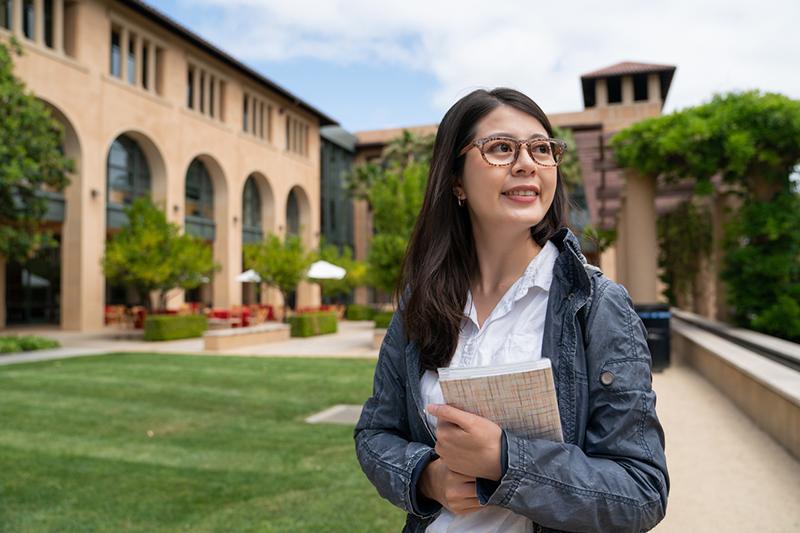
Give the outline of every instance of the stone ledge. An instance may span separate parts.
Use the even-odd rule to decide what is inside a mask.
[[[800,459],[800,372],[744,348],[678,318],[672,321],[673,351],[724,394],[759,426],[795,457]]]
[[[290,327],[286,324],[261,324],[255,326],[208,331],[203,334],[204,350],[211,350],[215,351],[252,345],[273,342],[285,341],[290,339]]]

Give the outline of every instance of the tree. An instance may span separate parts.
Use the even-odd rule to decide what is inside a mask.
[[[670,181],[695,180],[695,195],[704,196],[713,193],[712,177],[718,175],[742,200],[741,207],[727,227],[723,276],[728,286],[729,301],[734,307],[734,318],[740,325],[795,340],[800,334],[800,276],[798,272],[800,237],[797,213],[800,205],[790,177],[800,161],[800,102],[778,94],[750,91],[715,96],[709,103],[638,123],[621,132],[611,140],[619,166],[632,168],[645,175]],[[683,239],[687,230],[673,230],[662,235]],[[709,252],[702,242],[691,242],[692,250]],[[666,273],[673,279],[686,278],[692,272]],[[690,262],[673,262],[673,268],[680,264],[691,269]]]
[[[342,280],[328,279],[312,280],[320,285],[323,295],[331,297],[337,302],[351,293],[354,288],[364,283],[366,275],[366,264],[360,261],[353,260],[353,251],[349,246],[345,246],[340,250],[336,245],[328,243],[322,238],[318,252],[315,254],[317,259],[326,261],[346,269],[346,275]]]
[[[167,221],[165,214],[146,196],[136,200],[126,211],[128,223],[107,242],[103,265],[104,274],[112,283],[134,287],[144,299],[144,305],[151,311],[150,292],[158,292],[159,309],[166,309],[166,293],[174,288],[194,289],[220,268],[213,260],[211,247],[200,239],[187,235],[181,235],[179,226]]]
[[[10,260],[23,261],[32,257],[41,249],[54,243],[53,237],[40,226],[47,209],[47,199],[40,193],[45,190],[60,192],[68,185],[67,174],[73,171],[73,163],[62,154],[63,129],[60,123],[52,117],[45,104],[26,91],[24,85],[13,75],[12,52],[21,55],[21,47],[12,39],[10,47],[0,41],[0,256]]]
[[[373,222],[376,233],[371,242],[367,260],[369,268],[368,277],[374,286],[386,292],[392,292],[400,276],[400,270],[410,236],[422,205],[426,187],[429,168],[427,163],[412,163],[402,170],[396,167],[386,171],[382,180],[375,183],[369,193],[369,199],[373,212]]]
[[[298,284],[304,277],[313,259],[313,255],[305,250],[299,237],[295,235],[287,235],[283,241],[276,234],[270,234],[260,243],[245,244],[244,250],[245,268],[254,270],[261,278],[262,282],[278,290],[283,298],[283,310],[284,322],[287,318],[286,310],[289,293],[297,288]]]

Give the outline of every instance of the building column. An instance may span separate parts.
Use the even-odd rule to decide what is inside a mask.
[[[616,226],[617,236],[615,246],[615,263],[617,276],[615,281],[623,285],[628,286],[627,271],[627,258],[628,254],[627,245],[627,225],[625,213],[625,198],[623,197],[617,216],[617,222]]]
[[[654,303],[658,301],[657,286],[657,265],[658,247],[656,225],[655,194],[656,190],[654,178],[626,170],[626,176],[624,209],[625,213],[625,230],[627,254],[626,279],[632,300],[636,303]]]
[[[44,34],[44,0],[34,0],[34,40],[36,44],[43,47],[45,45]]]
[[[194,66],[191,66],[193,73],[193,77],[192,84],[193,82],[192,99],[192,108],[196,111],[200,112],[200,95],[199,93],[200,69]]]
[[[650,74],[648,77],[648,102],[661,102],[660,87],[660,79],[658,74]]]
[[[0,328],[4,328],[6,325],[6,304],[7,306],[6,297],[7,299],[6,290],[6,262],[4,258],[0,257]]]
[[[596,79],[595,85],[596,93],[596,107],[604,107],[608,105],[608,94],[607,83],[606,79]]]
[[[63,0],[53,0],[53,17],[52,21],[53,27],[53,50],[60,54],[64,52],[64,17]]]
[[[214,259],[220,263],[222,269],[214,274],[213,287],[213,306],[218,307],[228,307],[241,304],[241,283],[235,279],[241,272],[242,241],[240,208],[231,209],[228,201],[228,206],[225,210],[226,214],[222,216],[223,223],[217,222],[214,246]]]
[[[148,86],[147,90],[153,94],[157,94],[156,85],[156,46],[149,42],[147,47],[148,53],[147,76],[148,82]]]
[[[128,80],[128,75],[127,71],[128,65],[129,36],[128,28],[122,27],[120,30],[120,77],[126,84]]]
[[[143,64],[142,60],[143,50],[144,43],[142,38],[137,36],[135,44],[135,78],[134,85],[138,87],[143,88],[143,83],[142,68]]]
[[[600,267],[605,275],[610,279],[614,281],[619,282],[617,270],[617,256],[616,243],[610,246],[600,254]]]
[[[78,167],[78,174],[70,176],[70,183],[64,192],[66,210],[62,231],[61,256],[62,265],[61,300],[61,328],[65,330],[86,331],[102,329],[104,321],[105,283],[101,262],[105,249],[106,225],[106,172],[105,163],[107,156],[104,144],[100,142],[86,142]]]
[[[22,9],[23,11],[23,4],[22,0],[12,0],[12,30],[14,35],[19,38],[23,36],[24,33],[22,28],[23,18]]]
[[[630,104],[634,103],[634,91],[633,76],[623,76],[621,81],[622,97],[622,104]]]

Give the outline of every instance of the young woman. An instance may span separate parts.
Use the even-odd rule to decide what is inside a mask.
[[[476,90],[458,101],[444,116],[438,130],[425,198],[407,252],[398,289],[400,305],[385,336],[375,373],[373,396],[366,402],[355,432],[357,454],[363,470],[382,496],[408,512],[405,531],[642,531],[652,528],[665,514],[669,484],[662,431],[656,415],[645,331],[624,288],[587,264],[574,235],[564,227],[566,198],[558,169],[566,145],[552,137],[552,127],[542,110],[528,97],[512,89]],[[551,358],[565,442],[521,438],[486,419],[443,404],[437,369],[505,363],[544,357]]]

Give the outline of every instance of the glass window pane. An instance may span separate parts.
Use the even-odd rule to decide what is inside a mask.
[[[246,132],[248,131],[248,117],[249,97],[245,93],[243,101],[243,131]]]
[[[128,46],[127,63],[127,69],[128,83],[134,84],[136,79],[136,60],[135,55],[136,39],[135,35],[131,34],[129,38]]]
[[[23,0],[23,34],[29,39],[33,40],[35,37],[35,9],[33,0]]]
[[[199,81],[199,109],[201,113],[205,113],[205,72],[201,70]]]
[[[148,67],[149,57],[149,47],[148,43],[144,43],[142,51],[141,79],[143,88],[149,89]]]
[[[187,106],[190,110],[194,108],[194,69],[190,67],[188,71],[187,80]]]
[[[128,152],[118,138],[112,144],[109,154],[109,165],[126,168],[128,164]]]
[[[12,0],[0,0],[0,27],[10,30],[11,29],[12,13]]]
[[[110,65],[110,70],[112,76],[121,77],[120,48],[120,35],[117,29],[111,31],[111,42]]]
[[[54,47],[53,32],[53,0],[44,0],[43,6],[44,8],[44,40],[47,47],[52,48]]]

